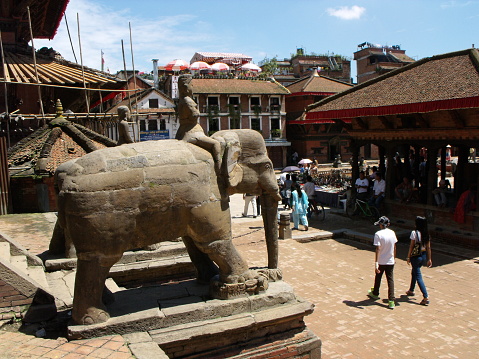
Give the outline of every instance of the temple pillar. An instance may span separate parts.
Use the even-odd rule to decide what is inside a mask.
[[[414,162],[413,169],[412,169],[415,181],[414,185],[416,189],[420,187],[420,168],[419,168],[421,160],[420,151],[420,146],[417,146],[417,144],[414,148],[415,151],[414,156]]]
[[[379,162],[378,171],[380,171],[383,176],[384,176],[386,172],[385,161],[385,148],[382,146],[378,145]]]
[[[427,197],[427,205],[434,205],[434,196],[432,191],[437,185],[437,164],[436,166],[438,147],[427,147],[427,163],[426,167],[427,173],[427,184],[426,189]]]
[[[387,164],[387,168],[385,176],[386,184],[386,189],[385,198],[388,199],[394,198],[394,191],[395,187],[394,180],[394,147],[387,147],[386,150]]]
[[[441,172],[441,179],[444,180],[445,180],[446,176],[446,146],[443,146],[441,149],[441,162],[440,166]]]
[[[359,179],[359,151],[360,147],[355,143],[354,144],[351,140],[350,149],[352,153],[352,173],[351,184],[354,189],[355,182],[358,177]],[[355,194],[357,192],[354,190],[350,191]]]
[[[458,160],[456,170],[454,176],[454,195],[456,199],[459,199],[460,195],[467,189],[464,181],[465,175],[465,167],[468,163],[469,151],[469,147],[465,146],[458,146]]]

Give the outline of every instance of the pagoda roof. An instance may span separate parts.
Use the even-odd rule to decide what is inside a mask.
[[[35,131],[30,135],[19,142],[10,148],[7,153],[9,170],[12,176],[53,175],[56,169],[60,164],[72,159],[78,158],[97,149],[116,146],[117,142],[109,138],[78,124],[66,120],[62,118],[56,118]]]
[[[314,104],[309,106],[305,115],[306,120],[321,119],[340,119],[364,116],[381,116],[414,113],[425,113],[441,110],[462,109],[479,107],[479,51],[473,48],[465,50],[425,58],[365,82],[340,93],[326,98]]]
[[[291,96],[304,93],[320,93],[326,95],[331,95],[343,91],[352,87],[353,85],[334,79],[325,76],[317,75],[315,77],[314,72],[312,76],[304,77],[287,86],[287,89],[291,92]]]

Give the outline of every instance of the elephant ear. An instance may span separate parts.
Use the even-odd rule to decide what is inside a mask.
[[[243,175],[243,170],[240,164],[238,163],[241,152],[241,144],[239,138],[237,134],[233,132],[221,132],[217,134],[219,135],[213,137],[220,142],[223,154],[222,159],[222,175],[227,179],[228,187],[235,187],[242,181]]]

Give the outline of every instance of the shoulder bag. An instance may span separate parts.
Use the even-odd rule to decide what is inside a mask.
[[[416,257],[421,255],[421,244],[422,243],[418,242],[419,237],[417,229],[416,231],[416,238],[414,246],[411,252],[410,257]]]

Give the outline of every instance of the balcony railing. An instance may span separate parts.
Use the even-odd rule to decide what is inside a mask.
[[[274,104],[270,106],[270,112],[280,112],[281,106],[278,104]]]

